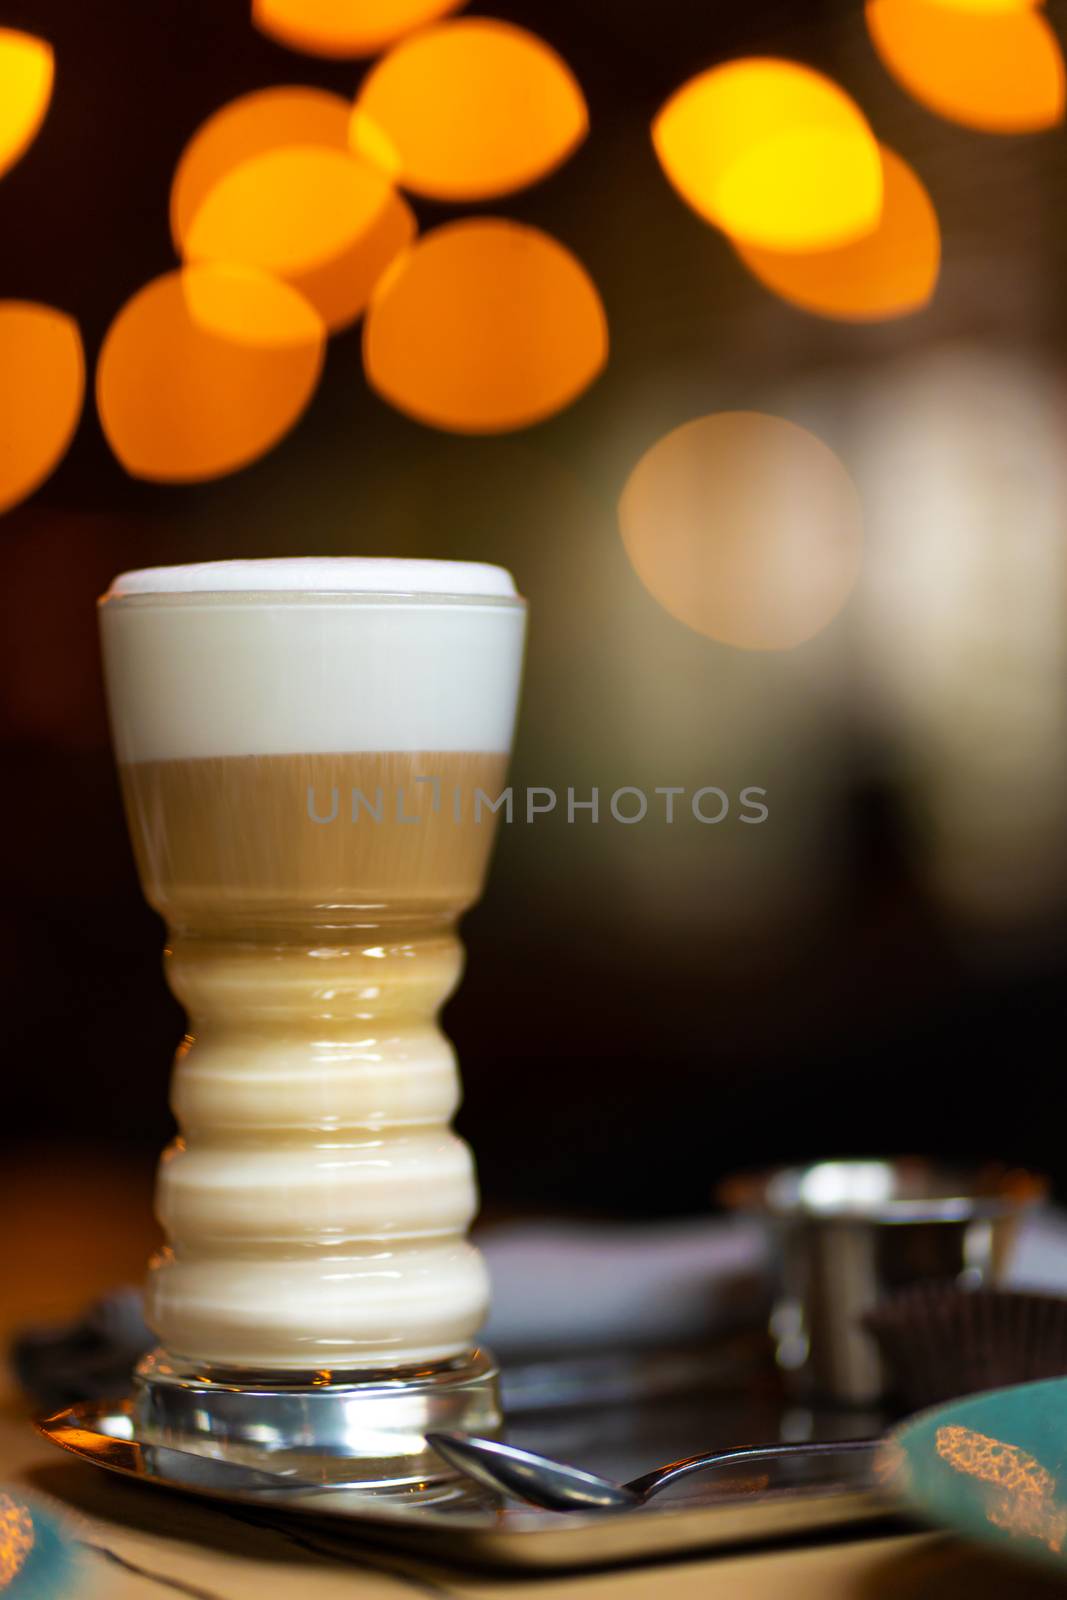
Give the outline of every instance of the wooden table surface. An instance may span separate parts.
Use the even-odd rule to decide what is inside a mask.
[[[1009,1600],[1044,1600],[1067,1594],[1067,1585],[930,1534],[880,1537],[575,1575],[507,1577],[432,1566],[278,1520],[245,1520],[241,1513],[118,1479],[62,1453],[34,1433],[25,1404],[9,1382],[0,1393],[0,1494],[50,1509],[77,1545],[78,1575],[53,1600],[162,1600],[167,1593],[197,1600],[387,1600],[404,1595],[476,1600],[710,1600]],[[148,1169],[108,1168],[97,1175],[87,1207],[84,1163],[74,1158],[60,1163],[53,1152],[5,1167],[2,1193],[12,1225],[0,1234],[0,1339],[28,1320],[74,1315],[95,1294],[138,1275],[150,1240]],[[10,1588],[15,1600],[45,1600],[45,1592],[20,1589],[16,1578]]]

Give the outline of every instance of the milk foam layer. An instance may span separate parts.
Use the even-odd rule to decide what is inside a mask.
[[[447,595],[489,598],[515,598],[517,592],[511,575],[501,567],[483,563],[386,558],[307,557],[220,561],[134,570],[116,576],[105,600],[136,594],[243,593],[285,592],[294,593],[371,593],[381,595]]]
[[[525,609],[503,569],[460,563],[323,561],[235,562],[123,575],[101,606],[101,626],[114,742],[119,762],[355,751],[506,751],[510,746],[521,664]],[[415,580],[426,591],[415,596],[400,587]],[[318,591],[328,567],[331,592]],[[387,578],[398,593],[379,591]]]

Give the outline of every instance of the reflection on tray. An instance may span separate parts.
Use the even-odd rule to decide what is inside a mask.
[[[868,1482],[859,1457],[777,1463],[765,1472],[715,1476],[714,1483],[697,1479],[637,1510],[593,1515],[546,1512],[502,1502],[481,1489],[452,1481],[391,1490],[346,1489],[334,1486],[279,1487],[279,1475],[162,1447],[150,1440],[139,1440],[130,1403],[84,1402],[38,1424],[45,1437],[91,1463],[142,1482],[260,1509],[263,1515],[314,1518],[336,1538],[353,1536],[418,1549],[439,1558],[482,1566],[547,1569],[648,1559],[702,1549],[750,1544],[865,1523],[886,1516],[886,1503]],[[625,1454],[611,1448],[602,1431],[605,1421],[625,1419],[628,1447],[637,1449],[640,1417],[675,1410],[661,1405],[600,1411],[586,1407],[584,1424],[576,1412],[569,1421],[585,1461],[590,1461],[595,1436],[607,1472],[625,1477]],[[544,1435],[557,1432],[562,1414],[538,1432],[534,1417],[527,1420],[523,1439],[544,1452],[554,1446]],[[691,1394],[685,1408],[691,1421],[700,1410]],[[647,1467],[656,1459],[645,1450],[642,1463]]]

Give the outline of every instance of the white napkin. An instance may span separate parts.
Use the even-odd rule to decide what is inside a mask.
[[[758,1223],[737,1219],[698,1219],[649,1224],[518,1223],[485,1229],[476,1236],[488,1262],[494,1297],[484,1339],[498,1354],[659,1344],[693,1339],[761,1318],[768,1298],[769,1268],[764,1230]]]
[[[499,1354],[614,1348],[692,1341],[740,1325],[757,1323],[767,1310],[774,1276],[765,1233],[759,1222],[734,1218],[700,1218],[653,1224],[516,1223],[484,1229],[476,1237],[488,1263],[494,1296],[484,1339]],[[1020,1228],[1005,1281],[1012,1288],[1067,1294],[1067,1213],[1050,1208],[1029,1213]]]
[[[1067,1294],[1067,1213],[1057,1209],[1049,1208],[1033,1211],[1023,1221],[1007,1270],[1006,1281],[1008,1287],[1047,1293]]]

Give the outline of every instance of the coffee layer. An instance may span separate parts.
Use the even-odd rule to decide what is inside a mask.
[[[364,912],[406,919],[459,914],[479,895],[494,834],[494,815],[480,795],[495,803],[505,781],[507,757],[497,752],[436,750],[417,752],[297,754],[122,764],[120,775],[141,880],[148,899],[172,924],[190,923],[203,932],[243,922],[260,925],[268,918],[283,925],[337,921],[343,914]]]

